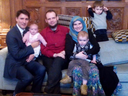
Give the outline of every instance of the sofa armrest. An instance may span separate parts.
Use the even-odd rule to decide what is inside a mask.
[[[0,70],[1,68],[0,73],[2,72],[3,74],[3,68],[4,66],[2,65],[5,65],[5,60],[8,52],[7,48],[8,47],[4,48],[1,50],[0,51]]]
[[[6,59],[6,58],[8,51],[7,47],[6,47],[0,50],[0,56],[1,56]],[[0,58],[0,60],[1,60],[1,59]]]
[[[8,47],[4,48],[1,50],[0,51],[0,90],[3,86],[3,82],[2,84],[3,80],[3,78],[2,80],[4,71],[5,61],[8,51],[7,48]]]

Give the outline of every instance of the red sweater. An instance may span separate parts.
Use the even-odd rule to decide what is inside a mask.
[[[43,36],[47,43],[47,46],[46,47],[41,44],[41,53],[46,56],[49,57],[53,57],[54,52],[55,53],[59,53],[64,50],[65,50],[65,44],[66,34],[69,33],[69,29],[66,27],[59,25],[58,24],[57,29],[55,32],[50,29],[50,27],[46,27],[45,29],[41,31],[41,35]]]

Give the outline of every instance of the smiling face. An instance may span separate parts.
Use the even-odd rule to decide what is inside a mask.
[[[20,28],[25,29],[27,26],[29,21],[29,17],[26,15],[22,13],[17,17],[16,18],[17,23]]]
[[[35,35],[38,31],[38,26],[36,24],[32,24],[29,29],[30,33],[33,35]]]
[[[74,30],[78,32],[80,32],[83,28],[83,26],[81,22],[79,21],[75,21],[73,25]]]
[[[47,22],[49,26],[53,27],[57,25],[58,17],[59,16],[56,16],[55,12],[48,12],[46,15],[46,20],[45,18],[46,24]]]
[[[103,11],[103,7],[98,6],[94,8],[93,11],[95,11],[96,14],[100,15]]]

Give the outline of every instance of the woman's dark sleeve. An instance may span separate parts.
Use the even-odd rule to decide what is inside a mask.
[[[107,17],[106,15],[107,20],[111,20],[112,18],[112,13],[108,10],[109,11],[105,11],[107,12]]]
[[[73,51],[75,44],[72,38],[68,33],[66,36],[66,42],[65,46],[66,58],[69,62],[70,60],[70,56],[74,55],[73,54]]]
[[[98,53],[100,49],[100,47],[98,43],[93,35],[93,32],[92,34],[91,29],[89,29],[88,32],[89,36],[89,40],[93,47],[86,53],[88,54],[92,54],[93,55]]]
[[[94,14],[92,8],[90,8],[89,7],[88,12],[91,17],[94,17]]]

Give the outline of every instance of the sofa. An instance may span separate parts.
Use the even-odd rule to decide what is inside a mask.
[[[113,38],[109,38],[109,41],[99,42],[99,44],[101,48],[100,53],[99,51],[100,58],[101,56],[101,61],[104,65],[105,66],[109,66],[113,65],[122,64],[128,63],[128,54],[127,47],[128,49],[128,45],[127,41],[126,43],[116,43]],[[16,85],[17,81],[16,79],[7,79],[3,77],[3,76],[5,61],[8,51],[7,47],[1,50],[0,51],[0,90],[14,90]],[[72,92],[72,84],[61,84],[61,93],[67,94],[71,94]],[[73,16],[63,15],[59,15],[60,18],[59,23],[60,24],[65,25],[66,27],[67,21],[69,25],[69,23],[72,17]],[[88,21],[89,24],[90,22],[90,21],[88,17],[83,17],[83,20],[84,18],[86,25]],[[47,74],[46,72],[45,78],[43,84],[45,86],[46,84],[47,78]],[[66,72],[66,70],[62,70],[62,77],[64,77]],[[27,87],[26,91],[29,91],[31,86],[31,85]],[[68,16],[69,18],[68,17],[69,20],[66,19],[65,24],[63,21],[63,19],[67,18]],[[86,26],[88,26],[89,29],[91,27],[92,29],[92,25],[90,24]],[[43,88],[42,86],[42,92],[44,88],[44,87]],[[38,61],[41,63],[43,62]],[[63,22],[64,24],[62,24]]]

